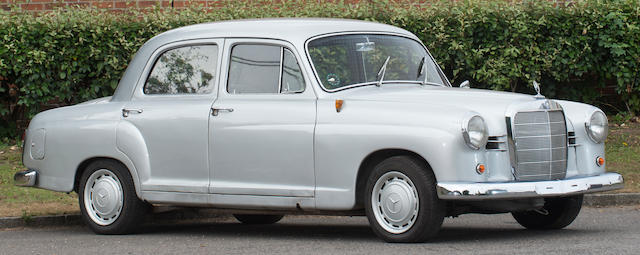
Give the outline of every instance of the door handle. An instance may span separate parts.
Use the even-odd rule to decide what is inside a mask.
[[[122,111],[122,116],[124,117],[128,117],[130,112],[134,112],[139,114],[143,112],[143,110],[141,109],[125,108],[123,108]]]
[[[232,112],[235,110],[232,108],[211,108],[212,112],[211,114],[214,116],[218,116],[218,115],[220,111]]]

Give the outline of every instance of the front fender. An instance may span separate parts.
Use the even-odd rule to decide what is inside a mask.
[[[413,152],[424,158],[430,165],[438,181],[485,181],[484,177],[474,173],[477,163],[486,162],[486,155],[470,148],[464,143],[461,133],[461,120],[467,110],[455,111],[440,109],[419,109],[419,105],[409,104],[402,105],[394,104],[387,105],[383,102],[369,102],[347,101],[342,112],[331,111],[333,101],[321,100],[318,104],[318,121],[315,133],[316,204],[317,208],[323,210],[348,210],[354,208],[358,170],[364,159],[373,152],[385,149],[400,149]]]

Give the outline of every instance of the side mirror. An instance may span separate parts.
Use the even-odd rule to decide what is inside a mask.
[[[470,87],[470,82],[467,80],[463,81],[459,86],[461,88],[465,88],[469,89]]]

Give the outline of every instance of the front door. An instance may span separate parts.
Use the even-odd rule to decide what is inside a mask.
[[[148,167],[137,166],[143,191],[159,191],[201,193],[208,193],[209,178],[208,151],[208,130],[210,108],[216,96],[220,60],[223,40],[197,40],[168,45],[158,50],[145,70],[145,74],[130,102],[126,103],[123,109],[122,125],[131,125],[135,126],[126,130],[136,130],[143,140],[147,155],[140,155],[148,158]]]
[[[210,192],[216,194],[239,195],[256,195],[298,197],[312,197],[314,193],[314,171],[313,150],[316,107],[316,97],[312,89],[305,86],[305,75],[300,67],[297,55],[290,44],[270,40],[234,39],[225,41],[225,56],[223,60],[228,65],[220,86],[217,99],[212,107],[210,122],[210,154],[211,176]]]

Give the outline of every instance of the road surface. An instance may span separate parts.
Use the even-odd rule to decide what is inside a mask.
[[[388,254],[392,255],[409,254],[617,254],[640,254],[640,205],[631,207],[584,208],[576,221],[566,229],[557,231],[535,231],[525,230],[516,223],[509,214],[489,215],[463,215],[457,218],[447,218],[438,237],[430,243],[416,244],[391,244],[380,241],[371,231],[365,217],[309,216],[287,216],[278,224],[263,226],[250,226],[240,224],[231,219],[223,219],[206,222],[182,224],[159,224],[143,227],[138,234],[119,236],[101,236],[93,234],[86,226],[67,226],[43,228],[0,229],[0,254],[212,254]]]

